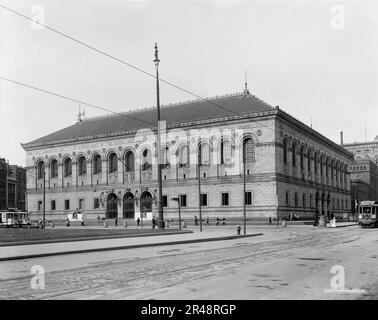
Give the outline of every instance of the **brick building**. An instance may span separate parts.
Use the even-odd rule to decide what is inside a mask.
[[[243,217],[243,171],[246,179],[245,205],[248,218],[284,217],[292,213],[300,217],[314,217],[315,214],[350,213],[350,179],[348,168],[353,159],[351,153],[277,107],[273,107],[245,91],[244,93],[168,105],[161,108],[162,130],[162,163],[164,218],[177,218],[177,203],[171,199],[180,196],[183,218],[192,219],[199,211],[199,198],[201,197],[203,217],[239,218]],[[88,220],[95,217],[135,219],[147,211],[147,219],[157,212],[156,107],[119,114],[86,119],[49,135],[22,145],[26,152],[27,170],[28,208],[31,215],[40,216],[42,208],[43,179],[45,171],[46,205],[47,219],[64,218],[78,207]],[[201,188],[201,196],[199,194],[199,177]],[[243,159],[245,159],[245,172],[243,168]]]
[[[4,158],[0,158],[0,210],[17,210],[26,211],[26,170],[20,166],[14,165],[10,165]]]

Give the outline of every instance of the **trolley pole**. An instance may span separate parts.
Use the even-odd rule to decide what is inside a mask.
[[[156,86],[157,108],[157,122],[158,140],[157,147],[158,177],[158,229],[164,229],[163,205],[162,192],[162,179],[161,156],[161,141],[160,118],[160,103],[159,80],[159,63],[160,61],[158,55],[158,49],[157,42],[155,42],[155,59],[152,61],[155,62],[156,74]]]

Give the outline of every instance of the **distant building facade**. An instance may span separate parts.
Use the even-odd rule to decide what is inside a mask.
[[[351,207],[349,167],[354,155],[277,107],[272,107],[250,94],[241,93],[208,99],[204,101],[193,101],[161,107],[161,119],[166,121],[166,129],[162,135],[162,166],[164,219],[178,219],[177,203],[171,198],[179,196],[181,203],[181,212],[184,219],[192,219],[199,214],[200,200],[203,220],[209,217],[243,218],[244,203],[248,219],[282,218],[294,214],[302,218],[313,218],[316,214],[350,213]],[[26,151],[27,173],[27,197],[29,212],[36,217],[41,215],[45,175],[46,204],[46,215],[48,219],[62,219],[78,208],[88,220],[99,217],[132,219],[157,214],[157,187],[156,108],[150,108],[114,115],[83,120],[69,127],[28,143],[22,145]],[[243,172],[246,180],[246,192],[243,196]]]
[[[365,159],[369,159],[374,162],[378,164],[378,134],[374,139],[373,141],[367,142],[357,142],[345,144],[342,146],[354,154],[355,161],[356,160]]]
[[[357,143],[359,142],[356,142],[343,145],[348,150],[354,154],[355,161],[351,164],[349,168],[351,175],[351,189],[352,211],[354,214],[357,203],[364,200],[378,200],[378,136],[376,136],[374,141]]]
[[[26,211],[26,169],[16,165],[10,165],[4,158],[0,158],[0,210],[17,210]]]

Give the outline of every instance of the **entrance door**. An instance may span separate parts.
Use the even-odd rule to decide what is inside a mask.
[[[109,219],[115,219],[117,216],[117,207],[118,201],[117,196],[113,193],[112,193],[108,195],[107,201],[107,205],[106,218]]]
[[[123,218],[128,219],[133,219],[135,218],[135,214],[134,195],[130,192],[128,192],[124,195],[123,200]]]
[[[140,200],[141,208],[141,212],[144,217],[146,216],[145,213],[148,212],[152,212],[152,196],[150,192],[146,191],[144,191],[141,195]]]

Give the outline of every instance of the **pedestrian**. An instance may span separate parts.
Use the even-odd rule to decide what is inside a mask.
[[[156,221],[154,216],[152,219],[152,228],[155,229]]]
[[[67,219],[67,223],[66,224],[68,228],[70,226],[70,222],[68,217]]]
[[[141,225],[140,224],[140,218],[138,216],[137,221],[137,226]]]
[[[100,216],[98,214],[97,220],[99,224],[100,222]]]
[[[209,225],[209,217],[207,217],[206,221],[206,225]]]
[[[222,222],[222,226],[226,225],[226,219],[227,218],[223,217]]]
[[[116,217],[115,219],[115,227],[117,227],[117,226],[118,221]]]
[[[269,221],[268,225],[272,225],[272,219],[273,218],[269,217]]]
[[[216,219],[216,226],[219,226],[220,224],[220,220],[218,216]]]
[[[196,215],[195,218],[195,225],[198,226],[198,219]]]

